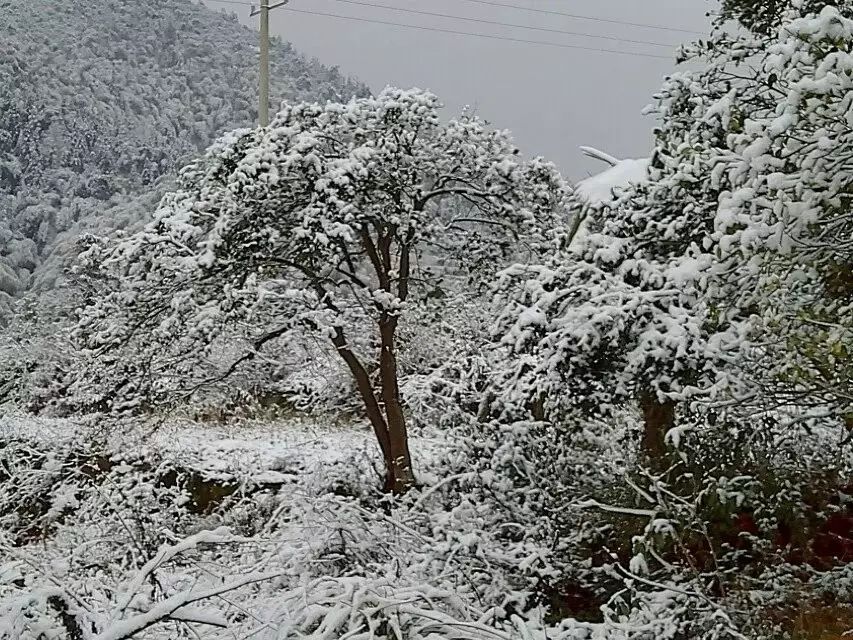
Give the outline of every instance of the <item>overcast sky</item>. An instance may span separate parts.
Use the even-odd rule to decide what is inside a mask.
[[[426,87],[439,95],[451,115],[468,104],[497,127],[510,129],[526,155],[542,155],[556,162],[569,178],[580,179],[603,168],[600,162],[583,158],[577,149],[581,145],[592,145],[620,157],[644,156],[650,147],[652,120],[640,114],[665,75],[673,71],[675,45],[692,37],[689,33],[569,18],[483,4],[464,0],[358,0],[357,4],[338,0],[290,0],[289,8],[528,40],[547,41],[582,47],[628,51],[629,55],[511,42],[296,13],[277,8],[271,15],[271,31],[292,42],[299,50],[367,83],[375,91],[387,85]],[[492,0],[502,4],[629,22],[706,32],[711,0]],[[371,7],[361,3],[373,4],[622,39],[610,40],[478,23]],[[209,2],[210,6],[236,10],[247,24],[257,26],[257,18],[248,18],[248,7]],[[631,44],[626,39],[668,45]],[[638,54],[664,56],[663,60]]]

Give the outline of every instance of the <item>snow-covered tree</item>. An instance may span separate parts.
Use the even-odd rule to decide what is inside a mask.
[[[624,403],[640,395],[647,420],[646,444],[654,453],[662,452],[664,431],[674,425],[674,402],[687,399],[709,406],[722,404],[782,410],[808,420],[814,412],[831,420],[849,420],[851,404],[849,344],[853,343],[850,282],[851,218],[848,209],[850,144],[847,121],[848,75],[843,72],[853,35],[848,18],[830,6],[813,16],[790,9],[770,37],[749,33],[733,36],[723,22],[708,42],[685,48],[686,55],[705,60],[705,68],[673,74],[659,94],[654,109],[661,122],[647,180],[604,207],[580,245],[540,267],[519,267],[504,273],[503,343],[525,355],[514,376],[525,396],[565,406],[576,403],[558,392],[565,380],[586,390],[574,398],[596,397],[595,406]]]
[[[785,18],[786,12],[794,7],[803,14],[818,13],[826,6],[832,6],[842,8],[847,3],[843,0],[722,0],[718,21],[722,23],[726,21],[735,21],[753,33],[765,36],[771,36]]]
[[[226,12],[189,0],[115,4],[100,0],[69,0],[59,3],[12,0],[4,5],[0,44],[0,327],[0,397],[31,408],[68,409],[55,389],[63,387],[69,346],[65,337],[75,308],[87,294],[67,272],[79,252],[78,239],[85,234],[109,235],[119,230],[136,230],[149,220],[163,194],[173,186],[176,170],[195,157],[224,132],[257,121],[257,33],[241,25],[233,11]],[[370,95],[367,87],[295,51],[289,44],[276,40],[271,47],[271,98],[276,108],[282,100],[345,100],[354,95]],[[31,317],[33,308],[49,311],[50,321]]]
[[[621,411],[640,402],[644,420],[641,438],[652,470],[626,485],[637,488],[634,507],[647,508],[648,530],[633,540],[644,554],[625,571],[650,582],[687,581],[702,593],[712,581],[734,590],[721,567],[736,567],[735,553],[722,542],[727,532],[743,538],[754,535],[752,551],[780,555],[774,528],[786,517],[809,512],[807,487],[819,485],[810,469],[836,492],[845,480],[834,469],[833,456],[848,462],[853,410],[851,345],[853,341],[853,288],[850,283],[853,230],[849,204],[853,177],[849,110],[853,4],[814,8],[808,3],[784,3],[768,28],[735,29],[723,18],[708,40],[684,48],[684,57],[697,63],[667,78],[651,110],[660,121],[646,179],[589,211],[587,231],[574,245],[541,265],[512,267],[502,273],[497,343],[511,355],[497,384],[515,389],[517,403],[496,405],[506,415],[529,415],[574,430],[588,429],[603,412],[617,420]],[[718,563],[688,577],[698,566],[689,552],[676,563],[668,552],[700,531]],[[820,451],[820,461],[796,459],[805,450]],[[743,516],[753,534],[733,526]]]
[[[127,351],[105,356],[118,368],[149,369],[148,362],[173,363],[216,345],[226,329],[242,331],[249,347],[227,367],[225,376],[256,357],[264,346],[308,332],[331,344],[350,372],[379,443],[387,471],[385,488],[400,492],[414,482],[398,379],[398,330],[408,311],[433,297],[441,282],[461,278],[475,291],[477,279],[511,256],[534,255],[562,229],[567,188],[555,168],[542,160],[523,160],[506,132],[491,130],[469,115],[442,125],[436,96],[417,90],[386,89],[378,98],[322,105],[307,103],[286,106],[268,128],[234,132],[181,173],[181,189],[165,198],[150,226],[111,249],[89,251],[89,258],[117,278],[122,287],[89,309],[77,330],[96,355],[127,346],[148,355],[127,360]],[[123,379],[124,391],[139,394],[138,383]]]
[[[853,84],[845,66],[853,63],[849,49],[853,39],[853,4],[846,2],[810,14],[807,7],[788,11],[758,65],[761,82],[754,82],[714,109],[722,126],[728,125],[727,147],[716,172],[723,187],[714,220],[713,238],[720,276],[714,278],[709,292],[718,306],[750,314],[750,326],[756,347],[751,350],[751,361],[771,376],[760,392],[784,407],[795,406],[819,417],[841,417],[853,430],[853,366],[850,347],[853,342],[853,215],[851,211],[853,140],[849,119],[849,102]],[[757,103],[772,107],[748,111],[748,105]]]

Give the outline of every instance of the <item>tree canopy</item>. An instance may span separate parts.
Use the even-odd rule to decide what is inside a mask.
[[[486,273],[510,258],[536,254],[558,239],[565,222],[564,203],[568,190],[554,166],[537,159],[524,161],[506,133],[492,130],[470,115],[441,124],[436,97],[424,91],[387,89],[380,96],[341,103],[287,105],[268,128],[234,132],[212,147],[205,156],[181,172],[181,189],[165,198],[149,227],[103,253],[99,244],[87,256],[107,268],[122,286],[89,310],[77,331],[96,352],[133,345],[152,366],[170,367],[212,347],[223,331],[241,329],[250,349],[228,365],[223,377],[253,357],[264,345],[309,331],[330,342],[351,372],[389,469],[388,487],[398,489],[413,482],[399,390],[396,358],[398,325],[412,307],[426,300],[441,282],[461,275],[471,284],[479,269]],[[379,389],[374,390],[371,377],[378,368]],[[155,375],[149,378],[151,393],[160,382]],[[137,382],[123,389],[141,392]]]

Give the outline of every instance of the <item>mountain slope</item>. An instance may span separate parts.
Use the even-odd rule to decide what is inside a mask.
[[[123,226],[139,219],[139,200],[153,201],[178,166],[207,146],[224,130],[253,125],[257,118],[257,34],[239,24],[234,16],[215,12],[189,0],[0,0],[0,314],[15,297],[35,285],[50,287],[63,260],[52,260],[58,267],[46,269],[42,266],[58,244],[71,239],[85,227]],[[366,88],[344,77],[336,70],[305,59],[287,44],[274,42],[272,49],[272,107],[282,99],[323,101],[367,93]]]

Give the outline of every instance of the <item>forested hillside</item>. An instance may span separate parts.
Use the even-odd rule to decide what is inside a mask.
[[[235,16],[218,13],[188,0],[148,0],[144,2],[93,0],[5,0],[0,3],[0,314],[8,315],[12,299],[32,287],[52,288],[64,261],[51,253],[82,231],[124,227],[150,213],[159,196],[162,181],[224,131],[252,125],[257,121],[257,34],[239,24]],[[281,99],[326,101],[368,92],[365,87],[341,76],[337,70],[306,59],[283,42],[272,47],[272,101],[275,108]]]

